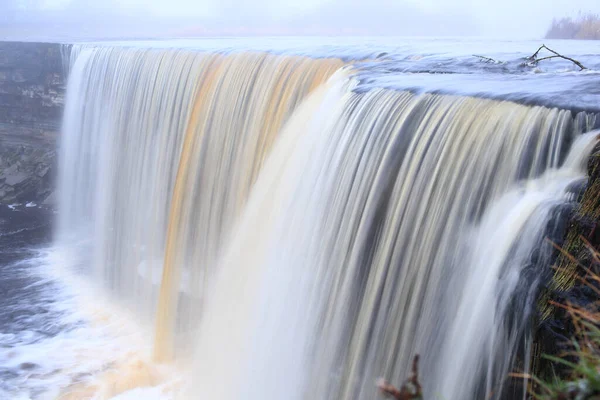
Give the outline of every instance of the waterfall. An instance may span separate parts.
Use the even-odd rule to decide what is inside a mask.
[[[62,149],[60,187],[61,198],[60,241],[89,238],[85,244],[95,276],[103,282],[111,293],[137,312],[143,320],[151,320],[154,315],[163,261],[168,266],[164,272],[166,280],[177,279],[177,274],[186,273],[185,291],[194,298],[201,297],[217,253],[235,217],[239,212],[282,123],[304,96],[343,64],[338,59],[314,60],[304,57],[278,57],[265,54],[205,54],[188,51],[75,46],[72,50],[72,62]],[[164,284],[160,309],[166,314],[176,306],[177,289]],[[158,331],[160,336],[175,329],[173,325]],[[192,317],[179,318],[180,325],[186,325]],[[176,321],[161,320],[158,325],[172,324]],[[170,353],[170,348],[159,351]]]
[[[569,203],[568,186],[585,175],[585,159],[597,141],[595,133],[583,134],[595,124],[594,115],[479,98],[405,92],[382,88],[364,88],[342,60],[247,52],[211,53],[189,50],[77,45],[70,52],[70,73],[61,156],[59,241],[73,246],[81,259],[81,273],[99,281],[108,296],[134,312],[155,338],[156,361],[187,360],[190,377],[186,392],[190,398],[235,399],[376,399],[375,378],[383,376],[395,383],[405,380],[415,353],[421,356],[421,378],[427,398],[468,399],[499,397],[508,390],[506,377],[518,358],[526,370],[536,295],[547,271],[552,249],[544,237],[561,235],[554,218]]]

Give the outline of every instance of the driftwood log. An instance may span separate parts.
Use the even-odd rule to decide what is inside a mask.
[[[578,61],[572,58],[563,55],[549,48],[544,44],[539,47],[537,51],[531,56],[527,58],[530,63],[536,64],[542,61],[557,58],[561,58],[570,61],[576,65],[582,70],[588,69]],[[538,58],[539,53],[544,49],[548,51],[554,55]]]
[[[527,62],[523,64],[524,66],[528,65],[530,66],[537,65],[541,61],[553,59],[557,58],[561,58],[569,61],[573,63],[581,69],[579,70],[584,70],[589,69],[577,60],[570,57],[565,56],[559,53],[543,44],[543,45],[538,48],[537,51],[530,56],[525,58]],[[489,63],[501,64],[505,64],[505,61],[500,61],[489,57],[480,55],[473,55],[473,57],[479,58],[482,62]],[[546,50],[552,54],[552,55],[539,58],[539,54],[542,50]]]

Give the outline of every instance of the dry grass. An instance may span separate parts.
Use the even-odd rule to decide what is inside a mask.
[[[513,377],[531,379],[530,393],[534,399],[545,400],[590,399],[600,399],[600,252],[591,245],[584,237],[579,237],[592,256],[586,266],[576,261],[579,271],[575,276],[576,285],[586,289],[590,293],[589,297],[577,304],[567,301],[561,303],[550,300],[550,305],[565,312],[571,319],[573,336],[569,342],[563,344],[564,351],[555,355],[541,355],[546,362],[552,364],[556,370],[563,370],[564,374],[545,379],[534,376],[519,374],[512,374]]]

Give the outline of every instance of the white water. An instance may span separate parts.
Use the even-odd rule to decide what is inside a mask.
[[[126,364],[122,379],[126,381],[138,371],[148,370],[161,376],[155,383],[168,382],[172,379],[169,371],[151,365],[147,356],[151,344],[139,328],[126,313],[117,311],[118,307],[103,300],[103,296],[87,281],[73,274],[74,264],[69,250],[55,248],[38,250],[36,257],[11,267],[21,269],[25,275],[37,283],[19,289],[25,292],[38,292],[32,297],[45,312],[31,317],[29,329],[1,335],[0,364],[4,375],[0,390],[0,398],[24,400],[34,399],[47,400],[94,399],[111,398],[118,392],[118,379],[110,381],[107,372]],[[153,388],[156,398],[165,398],[157,388]],[[59,330],[52,337],[43,332]],[[9,371],[19,375],[11,376]]]
[[[386,376],[400,382],[407,374],[413,354],[421,353],[426,396],[438,393],[446,398],[480,398],[503,381],[517,352],[516,342],[528,328],[520,325],[503,335],[506,308],[517,287],[516,282],[549,219],[550,210],[565,197],[564,187],[584,174],[583,162],[597,139],[594,133],[576,142],[567,164],[559,170],[555,147],[538,146],[540,153],[527,153],[528,137],[508,123],[502,136],[490,120],[508,110],[516,119],[520,111],[526,124],[551,120],[540,137],[558,144],[566,132],[554,127],[567,115],[540,109],[520,109],[512,105],[466,99],[415,97],[400,93],[380,91],[368,95],[341,95],[338,108],[323,102],[322,107],[333,115],[322,123],[317,110],[309,129],[292,119],[257,182],[245,212],[218,266],[219,272],[202,318],[192,397],[276,399],[284,392],[291,398],[375,398],[373,383],[376,376]],[[404,112],[414,112],[421,107],[428,111],[412,137]],[[527,322],[536,298],[529,295],[519,311],[522,324]],[[509,159],[527,159],[523,182],[516,178],[524,172]],[[283,143],[300,137],[291,154]],[[485,121],[454,123],[461,116]],[[477,383],[489,381],[482,394]],[[398,143],[405,141],[404,159]],[[471,214],[482,211],[481,222]],[[398,173],[389,171],[395,161]],[[385,195],[389,184],[397,186]],[[346,113],[351,103],[354,114]],[[307,119],[301,110],[297,118]],[[529,290],[536,293],[535,281]],[[457,169],[456,161],[466,163]]]

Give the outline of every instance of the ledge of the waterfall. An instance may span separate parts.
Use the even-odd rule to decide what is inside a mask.
[[[523,63],[540,45],[539,41],[496,41],[469,39],[396,38],[392,40],[384,38],[297,38],[179,38],[154,40],[108,40],[69,43],[96,46],[113,46],[184,50],[226,53],[244,51],[262,51],[277,54],[290,54],[318,58],[335,57],[352,64],[358,82],[357,91],[365,91],[376,88],[410,91],[414,93],[432,93],[469,96],[510,101],[525,105],[553,107],[571,110],[575,112],[584,111],[600,112],[600,61],[586,43],[566,43],[562,41],[550,41],[545,44],[580,60],[589,69],[581,71],[568,61],[553,60],[532,68]],[[56,40],[54,45],[48,37],[44,43],[0,43],[0,55],[32,64],[31,68],[12,68],[0,73],[0,93],[5,92],[22,97],[19,101],[35,112],[23,119],[21,114],[5,119],[8,123],[19,128],[10,135],[18,139],[31,136],[36,139],[46,137],[53,141],[57,134],[64,97],[64,78],[60,58],[62,40]],[[486,62],[474,55],[482,55],[499,61],[494,63]],[[52,68],[39,68],[46,63]],[[8,109],[17,112],[19,106]],[[2,202],[2,188],[0,188],[0,202]]]
[[[576,58],[588,68],[582,72],[571,62],[564,60],[552,60],[533,67],[525,62],[542,43],[535,40],[523,41],[466,39],[396,38],[377,38],[291,37],[284,40],[279,38],[176,38],[164,40],[133,40],[88,42],[83,44],[94,46],[115,46],[186,50],[225,53],[245,51],[262,51],[277,54],[299,55],[314,58],[338,58],[352,65],[353,73],[357,79],[356,91],[366,91],[376,88],[382,88],[420,93],[431,93],[468,96],[510,101],[527,105],[566,109],[576,111],[600,112],[600,60],[585,42],[546,41],[545,45]],[[478,55],[488,57],[498,62],[484,62]]]
[[[383,88],[408,91],[417,94],[426,93],[477,97],[503,101],[509,101],[524,105],[566,109],[575,112],[600,112],[600,72],[579,72],[575,71],[532,73],[512,73],[504,71],[473,70],[469,71],[434,70],[414,71],[396,71],[394,67],[387,70],[376,69],[359,71],[356,76],[360,83],[355,90],[366,91],[376,88]]]

